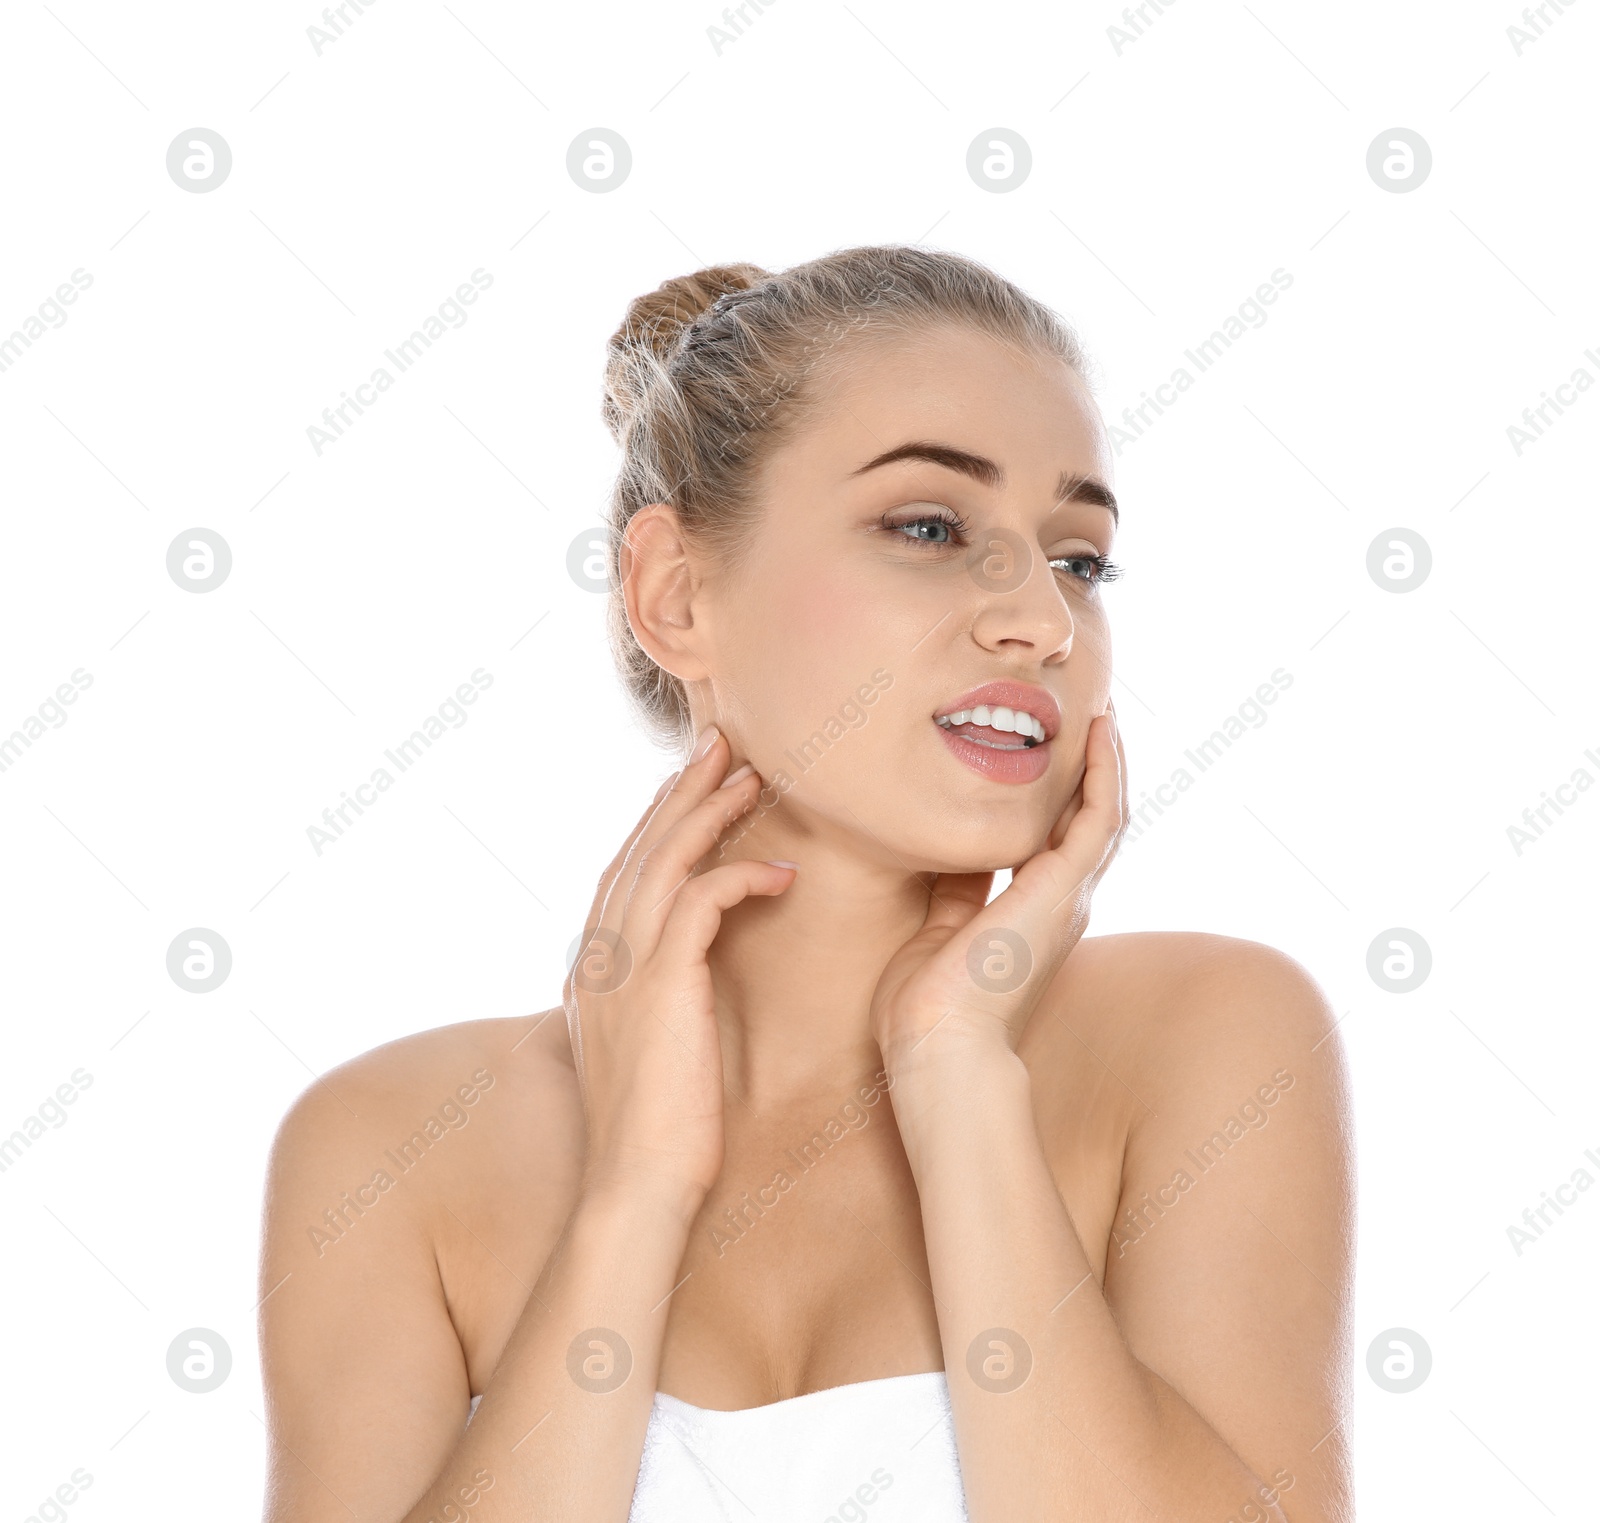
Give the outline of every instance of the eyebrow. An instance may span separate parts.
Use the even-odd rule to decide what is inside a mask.
[[[1005,473],[997,463],[983,456],[935,441],[912,441],[883,452],[850,474],[858,476],[878,467],[905,460],[919,460],[964,474],[986,486],[997,488],[1004,485]],[[1058,482],[1056,503],[1081,502],[1105,508],[1111,512],[1114,522],[1120,524],[1120,515],[1115,495],[1105,483],[1091,475],[1063,471]]]

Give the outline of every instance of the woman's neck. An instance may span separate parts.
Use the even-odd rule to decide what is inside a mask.
[[[739,842],[738,859],[780,857],[800,862],[794,882],[780,896],[748,898],[725,913],[708,958],[715,990],[726,1083],[757,1110],[873,1074],[882,1063],[869,1025],[870,1001],[886,962],[924,924],[932,876],[915,877],[885,852],[886,861],[867,861],[856,842],[831,843],[816,835],[782,850],[752,834]]]

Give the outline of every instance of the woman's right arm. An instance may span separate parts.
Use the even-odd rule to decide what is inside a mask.
[[[652,805],[602,877],[589,922],[614,955],[608,964],[581,954],[564,992],[586,1119],[585,1167],[576,1202],[495,1368],[470,1427],[465,1362],[439,1277],[422,1200],[405,1198],[404,1181],[343,1237],[313,1254],[304,1227],[339,1197],[372,1139],[343,1096],[315,1085],[290,1112],[275,1144],[267,1198],[262,1281],[262,1346],[271,1451],[266,1523],[342,1523],[353,1516],[385,1523],[516,1523],[555,1517],[566,1523],[625,1523],[654,1395],[669,1302],[691,1224],[721,1165],[722,1074],[706,954],[725,910],[750,894],[780,894],[793,879],[790,868],[739,861],[691,876],[692,869],[756,798],[760,779],[752,773],[719,790],[729,754],[720,736]]]

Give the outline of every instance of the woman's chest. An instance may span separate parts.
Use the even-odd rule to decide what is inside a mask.
[[[665,1324],[657,1388],[706,1408],[744,1408],[866,1380],[943,1368],[934,1284],[929,1270],[918,1191],[886,1095],[872,1111],[833,1118],[802,1108],[752,1124],[739,1117],[730,1122],[722,1172],[691,1227],[673,1284],[663,1287]],[[566,1138],[539,1152],[566,1161],[556,1178],[510,1180],[493,1168],[476,1175],[484,1200],[451,1204],[438,1258],[474,1392],[484,1389],[575,1201],[580,1154]],[[1035,1112],[1041,1147],[1094,1274],[1102,1280],[1119,1196],[1128,1114],[1100,1084],[1049,1081],[1054,1055],[1033,1053]],[[465,1223],[495,1223],[492,1244]]]

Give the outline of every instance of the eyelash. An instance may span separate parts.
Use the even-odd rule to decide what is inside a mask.
[[[1096,552],[1053,557],[1050,564],[1062,561],[1086,561],[1096,568],[1093,576],[1073,578],[1089,585],[1097,585],[1117,579],[1123,574],[1123,568],[1106,557]],[[925,523],[943,523],[964,539],[969,527],[966,521],[951,509],[943,513],[927,513],[896,523],[889,522],[886,514],[881,527],[894,533]],[[901,536],[913,543],[938,546],[949,542]]]

